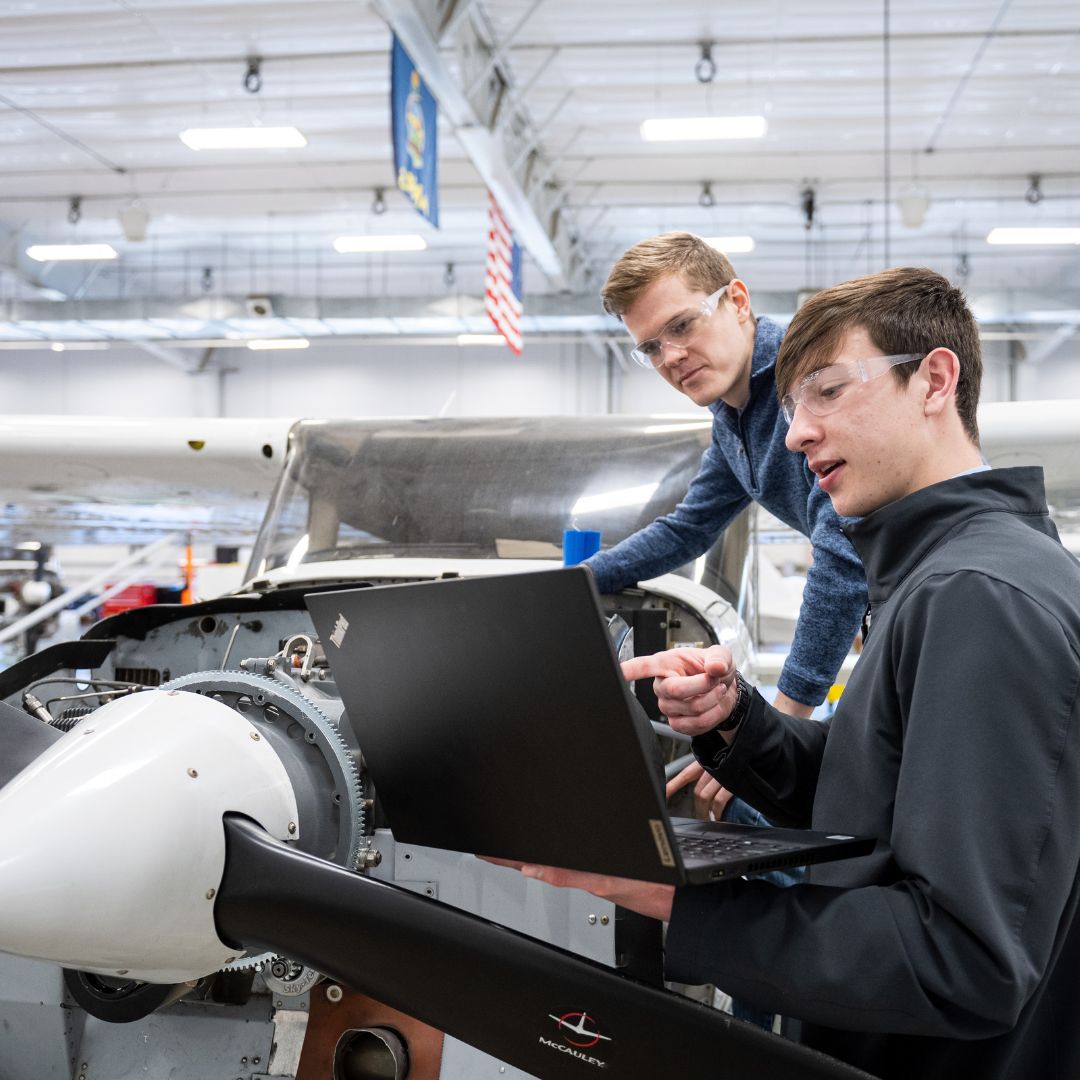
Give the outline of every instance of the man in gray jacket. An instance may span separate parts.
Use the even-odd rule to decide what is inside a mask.
[[[820,292],[795,315],[777,361],[777,385],[789,424],[788,447],[803,454],[839,513],[862,518],[848,530],[867,570],[873,620],[866,647],[829,725],[783,715],[743,684],[725,649],[677,650],[626,662],[627,679],[654,676],[658,700],[673,726],[691,735],[696,756],[720,781],[777,822],[878,838],[871,856],[811,868],[806,883],[782,890],[756,879],[682,889],[532,866],[524,872],[549,882],[585,888],[670,924],[666,942],[667,977],[687,982],[713,981],[756,1004],[802,1020],[801,1040],[880,1077],[928,1080],[1071,1080],[1080,1075],[1080,1026],[1075,1023],[1076,972],[1080,969],[1080,891],[1080,565],[1061,545],[1047,513],[1039,468],[989,470],[981,461],[976,420],[981,371],[977,328],[960,292],[932,271],[900,268]]]

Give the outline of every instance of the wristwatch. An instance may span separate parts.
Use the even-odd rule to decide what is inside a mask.
[[[753,691],[749,685],[737,671],[734,679],[737,692],[737,698],[734,706],[728,717],[713,729],[722,732],[730,732],[737,728],[745,718],[749,711]]]
[[[754,689],[736,672],[735,681],[737,696],[735,704],[730,714],[723,722],[706,732],[692,739],[691,749],[696,759],[707,769],[718,768],[730,752],[730,747],[720,732],[732,732],[743,722],[750,710]]]

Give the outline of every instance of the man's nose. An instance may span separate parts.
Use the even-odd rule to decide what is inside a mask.
[[[804,405],[797,404],[790,422],[785,440],[786,447],[793,452],[800,452],[808,445],[814,441],[815,433],[814,417]]]
[[[672,366],[682,360],[687,354],[687,349],[685,345],[669,341],[661,341],[660,345],[661,357],[661,366]]]

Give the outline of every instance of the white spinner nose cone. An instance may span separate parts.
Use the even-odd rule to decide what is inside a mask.
[[[297,836],[297,807],[286,771],[275,751],[247,720],[220,702],[188,692],[152,690],[116,700],[101,707],[41,755],[0,791],[0,951],[58,962],[67,967],[161,983],[181,982],[215,971],[236,954],[216,938],[212,904],[224,866],[223,814],[232,810],[248,815],[279,840]]]

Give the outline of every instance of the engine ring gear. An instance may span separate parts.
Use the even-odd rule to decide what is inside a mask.
[[[304,732],[304,741],[319,751],[333,779],[335,789],[333,797],[339,812],[339,850],[348,853],[343,864],[347,869],[356,869],[362,863],[365,815],[361,781],[353,755],[336,727],[313,701],[297,690],[271,677],[245,672],[206,671],[189,673],[171,680],[161,687],[166,690],[178,689],[215,697],[234,709],[255,725],[268,732],[276,725],[277,716],[272,710],[299,724]],[[223,970],[238,971],[254,968],[263,971],[276,956],[272,951],[244,955],[223,966]],[[261,711],[261,716],[253,715],[252,707]]]
[[[269,729],[280,714],[301,725],[306,742],[318,749],[334,781],[333,799],[339,810],[338,851],[345,853],[345,857],[334,859],[347,869],[357,869],[361,862],[365,819],[363,795],[359,772],[351,751],[333,722],[329,720],[316,703],[297,690],[273,678],[246,672],[210,671],[188,673],[161,685],[163,690],[184,690],[217,697],[260,728]],[[263,715],[252,715],[252,705]]]

